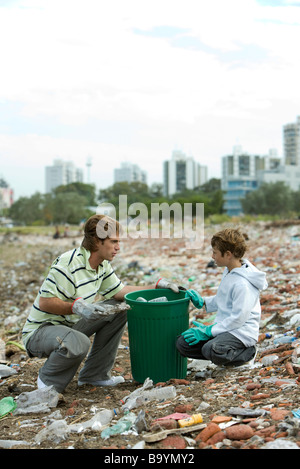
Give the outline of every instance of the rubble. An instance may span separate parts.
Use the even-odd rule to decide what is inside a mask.
[[[300,268],[299,255],[300,243],[296,224],[269,224],[258,222],[243,226],[249,237],[248,258],[260,269],[266,272],[269,286],[261,296],[262,311],[260,336],[255,364],[238,367],[218,367],[204,360],[189,360],[186,379],[175,379],[153,385],[149,379],[144,384],[136,383],[131,374],[128,334],[126,329],[119,347],[113,374],[124,376],[125,382],[113,388],[78,387],[76,376],[62,395],[51,395],[43,408],[40,396],[35,402],[37,373],[44,359],[28,357],[22,346],[21,331],[32,303],[52,260],[61,253],[80,243],[82,238],[53,240],[52,236],[17,235],[0,237],[0,299],[1,309],[0,400],[8,397],[17,405],[8,413],[0,417],[0,448],[37,449],[163,449],[300,449]],[[223,269],[216,269],[211,260],[210,237],[222,227],[208,225],[205,229],[204,247],[199,251],[186,249],[185,240],[177,239],[150,240],[128,239],[122,241],[121,250],[114,262],[114,268],[126,284],[148,285],[163,276],[187,288],[193,288],[203,295],[212,295],[217,291]],[[213,322],[215,316],[208,316],[190,304],[190,322],[197,320],[209,325]],[[179,418],[201,413],[203,423],[180,428],[178,422]],[[122,432],[121,419],[131,413],[128,430]],[[106,431],[103,439],[100,434],[106,429],[111,429],[117,425],[121,432]]]

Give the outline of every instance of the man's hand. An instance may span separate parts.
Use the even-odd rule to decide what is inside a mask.
[[[160,278],[157,283],[155,288],[160,289],[171,289],[173,292],[178,293],[179,293],[179,287],[175,284],[166,279]]]
[[[119,311],[130,308],[126,304],[116,305],[103,304],[95,303],[88,303],[81,298],[77,298],[74,302],[72,306],[72,312],[78,315],[87,320],[91,321],[96,320],[104,316],[108,316],[109,314],[113,314]]]

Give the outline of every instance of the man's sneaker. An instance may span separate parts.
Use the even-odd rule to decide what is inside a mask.
[[[38,375],[37,383],[38,389],[42,389],[46,387],[47,387],[47,385],[43,383],[39,376]]]
[[[101,380],[87,382],[78,380],[78,386],[83,386],[81,385],[89,384],[95,386],[115,386],[124,382],[125,382],[124,378],[121,376],[114,376],[110,378],[111,379],[101,381]]]

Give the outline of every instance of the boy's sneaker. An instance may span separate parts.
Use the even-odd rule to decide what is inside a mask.
[[[87,382],[78,380],[78,386],[83,386],[81,385],[89,384],[95,386],[115,386],[124,382],[125,382],[124,378],[121,376],[114,376],[107,380],[100,380]]]

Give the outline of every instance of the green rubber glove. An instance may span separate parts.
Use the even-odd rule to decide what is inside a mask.
[[[183,332],[182,335],[187,343],[190,345],[195,345],[200,341],[208,340],[213,337],[211,331],[212,328],[214,324],[209,326],[206,326],[202,324],[195,321],[193,321],[193,324],[197,327],[191,328]]]
[[[187,290],[185,294],[185,297],[190,299],[194,305],[195,307],[199,308],[199,309],[203,307],[204,301],[203,299],[197,291],[190,289],[191,290]]]

